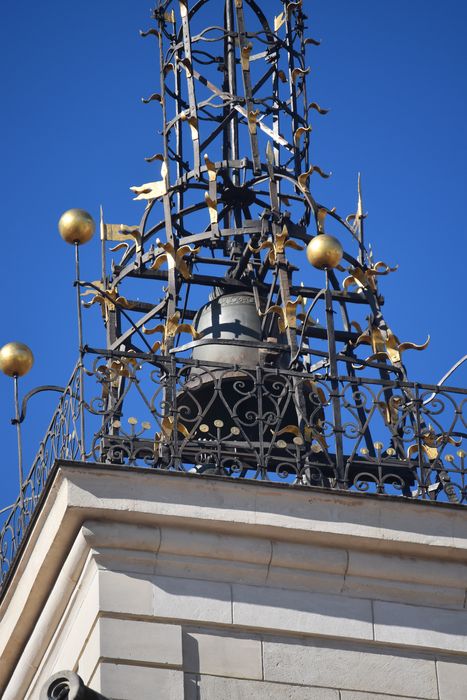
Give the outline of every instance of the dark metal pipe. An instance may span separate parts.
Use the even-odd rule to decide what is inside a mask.
[[[109,699],[86,686],[81,678],[75,673],[71,671],[62,671],[55,674],[48,679],[42,688],[39,700],[107,700]]]

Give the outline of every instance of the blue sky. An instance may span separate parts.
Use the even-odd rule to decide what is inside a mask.
[[[422,343],[430,333],[432,342],[425,352],[405,355],[411,379],[435,383],[465,351],[465,217],[467,134],[465,122],[467,58],[464,31],[467,20],[467,5],[461,0],[447,0],[442,4],[433,0],[303,0],[312,36],[323,40],[322,46],[310,52],[312,99],[332,109],[326,117],[315,117],[311,160],[334,173],[330,180],[317,184],[319,199],[345,215],[355,210],[357,171],[362,172],[368,238],[372,241],[376,259],[400,266],[398,272],[382,280],[380,287],[386,299],[385,316],[400,339]],[[158,90],[158,71],[153,42],[139,38],[138,29],[149,27],[150,0],[92,0],[82,1],[46,0],[39,2],[4,3],[0,33],[2,104],[0,123],[2,162],[1,177],[3,236],[0,344],[16,339],[29,343],[37,359],[32,372],[21,383],[22,393],[39,384],[64,384],[76,360],[73,252],[58,236],[56,224],[62,211],[75,206],[87,209],[97,218],[101,202],[109,222],[138,223],[142,204],[133,202],[129,187],[154,178],[143,157],[158,151],[158,110],[139,99]],[[0,427],[3,451],[1,507],[12,501],[17,495],[16,441],[9,419],[12,414],[11,381],[0,376]],[[55,394],[51,399],[34,399],[24,429],[27,458],[34,452],[56,402]],[[93,280],[99,276],[98,238],[83,250],[83,277]],[[452,384],[463,384],[465,371],[454,376]],[[278,14],[283,4],[270,2]]]

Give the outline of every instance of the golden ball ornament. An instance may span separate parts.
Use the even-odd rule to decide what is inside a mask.
[[[84,210],[78,208],[74,208],[68,210],[62,214],[58,223],[59,232],[64,241],[71,244],[83,244],[88,242],[93,236],[95,229],[95,223],[91,215]]]
[[[28,346],[20,342],[9,342],[0,349],[0,370],[9,377],[20,377],[25,375],[29,372],[33,365],[34,359],[33,354]]]
[[[318,234],[309,242],[306,251],[308,261],[315,267],[323,270],[332,269],[338,266],[343,256],[343,247],[338,239],[328,234]]]

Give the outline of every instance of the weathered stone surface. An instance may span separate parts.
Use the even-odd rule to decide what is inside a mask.
[[[425,698],[409,696],[405,695],[383,694],[365,693],[353,691],[341,691],[340,696],[340,700],[425,700]]]
[[[154,580],[154,591],[153,614],[161,618],[172,618],[184,620],[202,621],[220,623],[232,623],[231,602],[231,589],[229,585],[222,583],[157,576]]]
[[[162,700],[184,700],[183,679],[183,671],[173,670],[134,665],[118,664],[104,662],[99,665],[89,686],[95,690],[114,700]]]
[[[286,643],[282,641],[265,641],[263,645],[264,676],[266,680],[279,682],[328,687],[373,693],[420,697],[434,700],[438,698],[435,662],[413,656],[398,655],[397,651],[377,647],[358,645],[340,648],[338,643],[310,642],[306,644]]]
[[[366,600],[308,592],[251,586],[233,585],[233,620],[235,624],[264,629],[284,630],[309,634],[318,634],[363,639],[373,639],[371,602]]]
[[[233,636],[226,634],[210,634],[194,632],[186,632],[183,636],[183,662],[184,670],[190,672],[239,678],[262,679],[262,656],[261,641],[245,637],[240,634]]]
[[[378,641],[404,645],[419,646],[454,651],[467,652],[467,610],[456,611],[427,607],[404,605],[375,601],[374,606],[375,638]]]
[[[182,641],[181,628],[177,625],[169,625],[156,623],[151,621],[119,619],[104,617],[98,620],[84,649],[79,662],[80,676],[87,681],[91,676],[100,658],[104,658],[109,661],[114,660],[123,660],[133,663],[146,663],[159,666],[169,665],[182,667]]]
[[[440,700],[464,700],[467,696],[467,659],[461,660],[459,658],[459,662],[452,662],[438,661],[437,664]]]
[[[125,573],[105,570],[100,570],[99,575],[100,593],[100,608],[103,612],[149,616],[153,615],[154,588],[150,577],[132,572]]]
[[[229,675],[229,653],[237,668],[255,679],[231,679],[235,693],[253,697],[264,687],[269,697],[314,698],[342,687],[342,700],[350,700],[349,692],[366,697],[437,698],[433,658],[440,657],[439,674],[445,700],[465,678],[462,664],[454,664],[465,648],[463,596],[467,526],[464,510],[451,506],[313,489],[281,488],[275,485],[200,479],[189,476],[65,465],[60,469],[44,501],[0,605],[0,695],[6,700],[35,699],[42,681],[55,670],[75,664],[87,640],[88,664],[83,652],[78,670],[99,680],[107,667],[123,665],[126,674],[173,673],[180,689],[179,662],[173,663],[160,650],[158,661],[116,639],[111,654],[125,656],[102,664],[101,639],[88,638],[97,615],[148,624],[181,625],[198,645],[199,667],[205,689]],[[88,565],[98,572],[83,615],[83,572]],[[225,652],[208,638],[224,636],[242,641]],[[257,642],[263,639],[266,682],[259,681]],[[372,638],[371,600],[375,600],[376,642]]]
[[[251,681],[209,676],[196,676],[189,673],[185,680],[185,700],[339,700],[339,691],[330,689],[306,687],[287,684]]]

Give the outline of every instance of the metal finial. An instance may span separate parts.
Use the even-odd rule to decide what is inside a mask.
[[[23,343],[15,341],[16,342],[9,342],[0,349],[0,370],[9,377],[20,377],[26,375],[32,367],[34,360],[33,354],[29,347]]]
[[[59,232],[64,241],[68,243],[81,245],[86,243],[92,239],[95,229],[95,223],[91,215],[83,209],[75,208],[67,210],[63,213],[59,220],[58,225]]]

